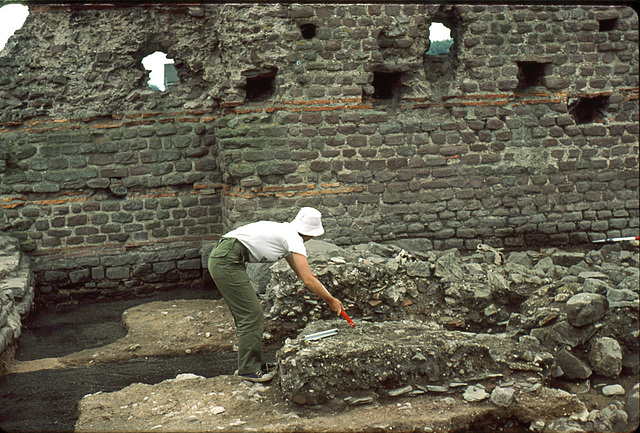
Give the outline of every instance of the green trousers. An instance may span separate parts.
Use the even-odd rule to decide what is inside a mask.
[[[238,240],[234,238],[223,238],[210,254],[208,262],[209,272],[231,311],[236,325],[238,338],[238,374],[245,374],[255,373],[261,369],[264,363],[262,356],[262,339],[264,327],[264,314],[259,300],[252,286],[245,268],[249,255],[247,248]]]

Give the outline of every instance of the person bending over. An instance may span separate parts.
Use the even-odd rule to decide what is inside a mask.
[[[308,289],[327,302],[331,310],[339,314],[343,308],[341,301],[333,297],[316,278],[309,267],[304,242],[325,232],[321,222],[321,213],[314,208],[302,207],[293,221],[282,223],[267,221],[259,221],[242,226],[223,235],[218,244],[211,252],[208,261],[208,270],[230,309],[236,325],[238,340],[238,375],[253,382],[267,382],[273,378],[275,371],[268,370],[262,356],[262,339],[264,327],[264,315],[259,299],[252,286],[245,268],[247,262],[273,262],[284,258]]]

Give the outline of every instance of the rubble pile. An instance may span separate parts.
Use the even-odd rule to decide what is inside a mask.
[[[287,399],[303,404],[315,404],[340,397],[350,404],[369,403],[385,396],[438,392],[463,394],[465,401],[489,401],[502,408],[522,399],[527,390],[562,388],[571,396],[578,392],[576,386],[606,396],[621,396],[606,409],[588,411],[585,406],[570,417],[533,422],[532,430],[571,429],[601,431],[637,424],[638,324],[638,251],[636,243],[607,245],[599,249],[522,251],[506,252],[481,243],[473,254],[463,255],[458,250],[417,252],[390,245],[368,244],[310,254],[310,264],[319,280],[348,307],[349,314],[356,322],[356,330],[333,317],[330,310],[305,289],[286,264],[278,263],[270,267],[271,282],[263,296],[270,338],[290,337],[278,353],[280,366],[279,385]],[[336,335],[316,341],[305,340],[305,335],[333,327],[340,331]],[[528,372],[529,377],[521,377],[522,370]],[[505,363],[495,362],[501,356]]]
[[[407,394],[416,395],[428,392],[444,392],[458,388],[474,395],[474,388],[467,386],[490,379],[502,379],[501,383],[525,383],[528,388],[548,377],[555,366],[553,356],[534,339],[526,338],[517,341],[503,334],[495,335],[443,330],[436,325],[404,321],[370,322],[358,321],[355,330],[335,320],[316,322],[307,326],[297,339],[287,341],[279,353],[279,381],[285,397],[301,404],[320,404],[337,397],[361,400],[368,391],[391,396]],[[339,330],[338,334],[322,340],[307,340],[307,337],[328,327]],[[513,392],[513,388],[505,388],[505,397]],[[486,392],[479,387],[477,392],[482,395]]]
[[[487,333],[505,332],[512,336],[531,335],[539,339],[545,346],[554,351],[564,345],[575,349],[599,338],[608,337],[619,341],[624,356],[638,353],[638,252],[625,250],[616,245],[586,252],[569,252],[552,248],[548,250],[504,253],[481,243],[476,253],[464,256],[456,249],[439,252],[408,252],[396,246],[370,243],[345,249],[335,248],[309,254],[310,264],[319,280],[347,306],[350,316],[372,321],[403,320],[434,321],[447,329]],[[270,268],[272,280],[263,297],[266,316],[275,327],[272,332],[284,329],[300,330],[307,322],[332,317],[331,311],[311,293],[304,292],[304,287],[285,262],[278,262]]]

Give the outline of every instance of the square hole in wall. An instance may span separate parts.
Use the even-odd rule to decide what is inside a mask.
[[[568,107],[569,111],[577,124],[581,124],[599,122],[604,122],[605,116],[605,110],[609,102],[609,96],[605,95],[598,95],[600,96],[588,97],[582,97],[570,103]]]
[[[541,80],[545,75],[550,64],[531,61],[521,61],[517,62],[518,68],[518,85],[516,90],[522,90],[540,85]]]
[[[599,31],[601,32],[605,32],[614,30],[619,19],[615,18],[614,19],[610,19],[600,20],[599,23]]]
[[[246,84],[245,89],[246,95],[245,100],[248,102],[262,102],[267,100],[273,96],[275,92],[275,78],[277,73],[277,69],[269,69],[264,71],[258,72],[253,71],[243,73],[246,77]]]
[[[393,99],[393,97],[399,95],[400,91],[401,79],[402,73],[398,72],[374,72],[374,78],[372,84],[374,88],[373,98],[381,100],[386,100]]]

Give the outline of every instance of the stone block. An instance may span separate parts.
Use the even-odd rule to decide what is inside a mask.
[[[582,380],[591,377],[592,372],[591,368],[584,362],[565,349],[562,349],[555,354],[555,359],[558,365],[562,370],[566,379],[578,379]]]
[[[130,278],[130,267],[126,266],[121,266],[119,267],[110,267],[106,269],[106,278],[114,280],[122,280]]]
[[[570,298],[566,304],[566,309],[567,319],[571,325],[578,327],[594,323],[603,317],[606,313],[609,307],[607,299],[605,296],[593,293],[580,293]]]
[[[387,322],[371,323],[357,320],[355,329],[350,328],[345,322],[334,320],[312,322],[294,339],[288,339],[278,353],[279,371],[279,385],[283,394],[288,400],[303,404],[319,404],[334,398],[343,398],[356,392],[371,391],[385,395],[390,390],[408,386],[424,387],[491,377],[500,377],[504,374],[535,373],[547,376],[555,365],[551,354],[534,342],[521,343],[504,336],[439,330],[430,325],[411,322]],[[304,336],[334,328],[338,330],[337,334],[320,340],[307,341]]]
[[[607,377],[617,377],[620,373],[622,369],[622,351],[620,345],[615,339],[608,337],[604,337],[602,338],[598,338],[593,345],[589,354],[589,361],[591,365],[597,373]]]

